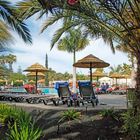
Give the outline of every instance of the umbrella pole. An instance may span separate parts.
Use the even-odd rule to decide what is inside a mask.
[[[92,63],[90,63],[90,81],[92,85]]]
[[[117,85],[117,77],[116,79],[116,87]]]
[[[36,83],[35,87],[36,85],[35,93],[37,93],[37,82],[38,78],[37,75],[38,71],[36,71]]]
[[[97,83],[98,81],[98,75],[97,77]]]

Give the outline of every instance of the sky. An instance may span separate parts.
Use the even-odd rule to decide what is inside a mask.
[[[31,32],[33,43],[32,45],[28,45],[26,44],[20,39],[16,33],[13,33],[15,38],[14,42],[15,43],[10,46],[12,49],[12,54],[16,55],[17,57],[17,61],[13,66],[15,73],[20,65],[22,70],[26,69],[28,67],[33,64],[37,62],[45,66],[45,62],[46,52],[48,56],[48,66],[57,72],[63,72],[61,73],[67,72],[72,73],[73,67],[72,69],[73,59],[73,55],[66,52],[58,51],[56,45],[50,52],[50,46],[51,40],[55,31],[61,26],[61,22],[58,22],[54,24],[54,25],[50,27],[41,34],[40,35],[40,30],[46,18],[46,17],[41,20],[36,20],[37,16],[36,14],[35,16],[27,20],[26,23]],[[112,66],[117,66],[118,64],[129,63],[128,60],[127,55],[123,53],[117,51],[115,52],[117,53],[113,54],[109,46],[107,44],[106,45],[102,39],[96,39],[92,38],[89,45],[82,51],[76,53],[76,59],[78,60],[90,54],[92,54],[108,63]],[[89,70],[87,69],[77,68],[77,72],[84,74],[88,74]],[[103,69],[107,72],[109,71],[109,68],[107,68]],[[18,0],[14,0],[14,2],[16,1]]]

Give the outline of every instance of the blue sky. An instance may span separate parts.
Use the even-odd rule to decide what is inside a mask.
[[[17,62],[12,66],[14,66],[14,70],[15,72],[20,65],[23,71],[25,69],[29,66],[37,62],[43,65],[45,65],[45,60],[46,52],[48,55],[48,65],[54,70],[58,72],[62,72],[63,73],[67,71],[68,72],[72,73],[72,68],[73,60],[72,62],[73,55],[66,52],[58,51],[56,47],[56,45],[50,52],[50,44],[54,31],[60,27],[60,22],[54,23],[56,24],[52,26],[47,29],[44,33],[40,34],[40,30],[43,23],[44,23],[44,19],[42,20],[36,20],[37,15],[26,21],[26,22],[31,32],[33,40],[33,45],[29,45],[25,44],[14,32],[15,39],[15,43],[11,46],[13,50],[13,55],[14,53],[17,57]],[[76,53],[77,60],[82,58],[86,56],[87,55],[92,54],[107,62],[112,66],[116,66],[123,63],[128,63],[128,61],[127,56],[123,53],[117,51],[115,54],[112,53],[109,46],[108,45],[104,43],[102,39],[94,40],[96,39],[91,39],[90,44],[90,45],[86,47],[87,48],[80,52]],[[87,69],[79,69],[78,67],[77,72],[88,74],[89,70]],[[109,71],[109,68],[105,68],[105,71]]]

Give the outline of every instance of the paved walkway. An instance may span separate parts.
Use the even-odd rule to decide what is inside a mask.
[[[88,110],[95,110],[108,109],[114,107],[114,109],[126,109],[127,107],[126,95],[98,95],[99,103],[99,105],[94,107],[94,108],[92,107],[90,103],[87,106]],[[7,104],[18,106],[23,106],[31,108],[49,109],[60,110],[64,110],[68,109],[67,105],[63,105],[55,106],[52,104],[51,103],[47,105],[42,104],[44,103],[35,104],[21,103],[12,102]],[[79,107],[69,107],[69,109],[71,108],[80,109],[78,110],[84,109],[87,107],[85,106],[81,106]]]

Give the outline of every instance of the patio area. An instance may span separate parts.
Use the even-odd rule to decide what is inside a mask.
[[[80,110],[86,109],[86,107],[87,105],[88,110],[95,110],[108,109],[113,107],[115,109],[126,109],[127,107],[127,102],[126,95],[108,95],[104,94],[102,95],[98,95],[99,102],[98,106],[92,107],[91,103],[89,103],[86,105],[84,106],[80,105],[80,107],[67,107],[67,105],[64,105],[60,104],[59,106],[55,106],[51,103],[53,102],[48,103],[48,105],[44,105],[43,103],[35,104],[22,103],[11,102],[11,103],[8,102],[9,105],[13,105],[21,107],[36,108],[44,109],[65,110],[74,108]]]

